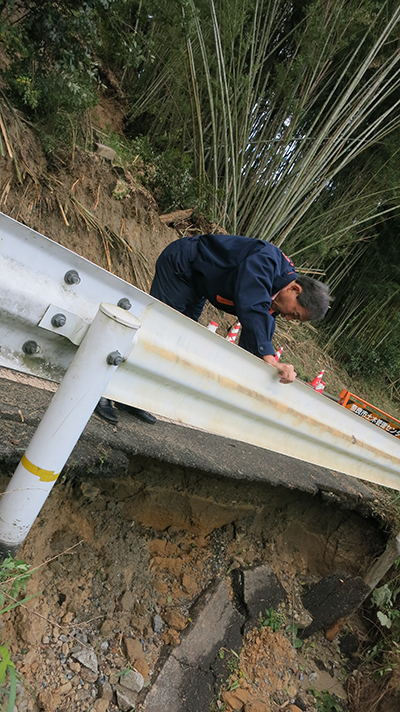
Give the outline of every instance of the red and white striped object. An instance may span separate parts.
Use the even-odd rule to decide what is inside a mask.
[[[237,322],[231,329],[226,338],[226,340],[231,341],[229,342],[235,343],[238,333],[241,327],[241,326],[240,322]]]
[[[207,329],[216,333],[218,327],[218,323],[214,321],[212,321],[207,325]]]
[[[309,383],[314,389],[315,390],[316,388],[320,383],[322,379],[325,369],[322,369],[318,375]]]
[[[318,392],[322,392],[324,389],[326,385],[326,384],[322,379],[314,388],[314,390]]]
[[[275,356],[275,360],[278,361],[279,361],[283,351],[283,347],[280,347],[276,353]]]

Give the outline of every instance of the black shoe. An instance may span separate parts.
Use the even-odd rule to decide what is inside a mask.
[[[112,401],[106,398],[101,397],[95,409],[95,413],[100,417],[108,422],[114,424],[118,424],[118,414],[116,408],[112,405]]]
[[[126,404],[118,403],[118,409],[123,410],[127,412],[148,424],[154,424],[157,420],[155,416],[149,412]]]

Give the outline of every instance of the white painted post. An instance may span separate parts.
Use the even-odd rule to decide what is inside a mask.
[[[0,559],[10,553],[14,555],[26,537],[28,533],[107,385],[117,366],[128,357],[134,345],[136,333],[141,324],[136,317],[117,306],[102,303],[77,352],[33,437],[0,502]]]

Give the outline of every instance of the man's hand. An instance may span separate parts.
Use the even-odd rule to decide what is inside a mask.
[[[272,355],[263,356],[263,360],[271,365],[276,368],[280,377],[279,382],[285,384],[287,384],[295,381],[296,375],[293,365],[279,362],[274,359],[276,358]]]

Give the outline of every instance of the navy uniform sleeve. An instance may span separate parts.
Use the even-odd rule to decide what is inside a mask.
[[[239,267],[235,288],[235,295],[234,300],[237,315],[242,326],[242,329],[239,346],[261,358],[265,355],[274,355],[275,351],[272,345],[272,339],[275,329],[275,319],[270,313],[274,278],[279,266],[270,255],[266,256],[259,252],[245,259]]]

